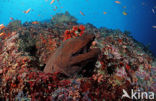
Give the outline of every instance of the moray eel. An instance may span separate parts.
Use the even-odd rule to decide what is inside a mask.
[[[97,61],[98,55],[100,53],[100,49],[98,48],[93,48],[91,49],[90,47],[95,38],[95,35],[93,34],[83,34],[82,36],[74,38],[69,39],[63,42],[61,46],[56,49],[55,53],[51,55],[47,62],[45,67],[44,70],[45,73],[50,73],[59,72],[64,74],[69,77],[72,77],[78,74],[83,74],[81,75],[86,76],[91,75],[94,69],[96,61]]]

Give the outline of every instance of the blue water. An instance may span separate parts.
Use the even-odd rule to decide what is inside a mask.
[[[135,39],[145,44],[146,45],[150,44],[151,46],[150,48],[155,55],[156,55],[156,28],[152,28],[152,26],[156,26],[156,14],[151,10],[154,9],[156,13],[156,0],[119,0],[118,1],[122,2],[120,4],[114,3],[118,0],[60,0],[55,0],[55,2],[54,3],[50,5],[51,0],[0,0],[1,7],[0,12],[0,24],[4,24],[6,25],[11,21],[10,18],[11,17],[15,19],[21,20],[22,22],[29,21],[42,21],[47,19],[51,19],[51,17],[57,13],[68,11],[74,16],[78,19],[78,22],[83,23],[89,23],[93,24],[97,27],[106,27],[112,29],[118,29],[123,30],[121,31],[127,30],[131,32]],[[30,7],[31,11],[27,14],[23,13],[25,11],[29,9]],[[80,11],[84,13],[85,15],[86,16],[80,15]],[[129,15],[123,15],[122,12],[124,11]],[[58,10],[54,11],[53,8],[54,10],[56,5]],[[106,14],[102,13],[104,12],[108,12]]]

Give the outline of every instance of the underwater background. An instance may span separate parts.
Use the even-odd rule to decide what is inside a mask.
[[[155,0],[0,0],[1,7],[0,12],[0,101],[78,101],[124,101],[139,100],[148,100],[155,99],[156,89],[156,49],[155,45],[156,41],[156,5]],[[133,91],[137,92],[135,97],[132,95]],[[125,92],[127,92],[129,96],[124,96]],[[149,94],[140,95],[145,92]]]
[[[51,0],[0,0],[1,7],[0,12],[0,24],[2,24],[7,25],[12,19],[17,20],[21,20],[22,22],[29,21],[47,21],[51,19],[56,13],[63,13],[67,11],[72,15],[78,19],[78,22],[85,24],[86,23],[90,23],[94,25],[99,28],[100,27],[105,27],[111,29],[118,29],[122,31],[126,30],[132,33],[132,35],[137,41],[141,42],[151,49],[150,50],[156,55],[156,45],[155,47],[156,39],[155,41],[156,35],[156,28],[153,26],[156,26],[156,1],[154,0],[119,0],[119,3],[114,2],[117,0],[80,0],[55,0],[51,5]],[[26,14],[23,12],[31,8],[30,12]],[[84,15],[80,14],[83,13]]]

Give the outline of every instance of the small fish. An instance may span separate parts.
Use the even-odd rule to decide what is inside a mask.
[[[30,7],[27,11],[24,11],[25,14],[29,13],[31,9]]]
[[[123,6],[123,8],[128,8],[125,6]]]
[[[156,28],[156,26],[151,26],[154,28]]]
[[[36,21],[35,21],[33,22],[31,23],[33,24],[40,24]]]
[[[152,11],[155,15],[155,10],[153,9],[152,10]]]
[[[52,10],[56,11],[57,10],[57,6],[54,6],[55,9]]]
[[[104,14],[107,14],[107,12],[104,12]]]
[[[121,12],[124,14],[122,15],[128,15],[125,11]]]
[[[14,18],[10,17],[10,20],[14,20]]]
[[[0,24],[0,30],[1,30],[6,27],[2,24]]]
[[[80,10],[80,14],[84,16],[86,15],[81,11]]]
[[[52,4],[56,1],[54,0],[53,0],[49,3]]]
[[[120,4],[120,1],[115,1],[115,3]]]

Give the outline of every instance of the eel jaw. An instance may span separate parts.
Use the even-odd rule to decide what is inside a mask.
[[[93,71],[93,70],[95,66],[96,60],[97,62],[98,54],[100,53],[100,49],[98,48],[93,48],[91,49],[92,42],[94,41],[95,37],[92,37],[85,46],[83,46],[80,50],[73,54],[72,53],[72,57],[70,63],[71,68],[72,66],[73,71],[72,73],[68,73],[72,75],[73,74],[78,70],[83,70],[87,68],[87,72],[89,70]],[[83,71],[78,71],[81,72]]]
[[[72,57],[77,56],[81,54],[84,54],[90,51],[90,47],[91,47],[93,40],[94,42],[95,36],[94,35],[90,35],[90,38],[87,39],[89,39],[88,44],[87,42],[84,46],[83,45],[81,49],[76,52],[72,54]],[[84,37],[83,36],[83,38],[84,38]]]

